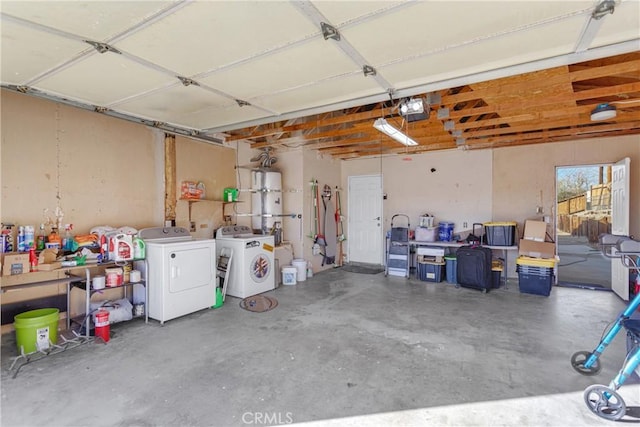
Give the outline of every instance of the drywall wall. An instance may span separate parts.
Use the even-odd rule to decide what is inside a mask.
[[[126,225],[138,228],[161,223],[163,210],[162,199],[162,181],[158,182],[157,177],[163,175],[162,136],[146,127],[71,107],[3,90],[1,94],[2,106],[2,206],[1,219],[3,223],[38,225],[45,220],[44,211],[48,210],[46,216],[53,217],[57,206],[64,212],[63,223],[72,223],[76,233],[87,233],[91,227],[105,224],[117,227]]]
[[[2,91],[0,95],[2,103],[1,158],[2,207],[0,218],[3,224],[37,225],[45,221],[43,213],[55,220],[56,206],[64,212],[62,223],[74,223],[74,234],[84,234],[97,225],[144,227],[161,226],[164,222],[164,133],[144,126],[12,92]],[[176,181],[178,198],[180,194],[180,182],[184,180],[203,181],[207,190],[207,201],[192,203],[191,216],[196,225],[195,237],[211,237],[215,228],[222,224],[222,195],[224,187],[235,187],[235,150],[177,136],[176,141]],[[2,303],[16,305],[23,301],[47,297],[47,289],[34,288],[31,292],[14,292],[11,299]],[[178,200],[176,208],[176,224],[189,227],[189,202]],[[70,307],[78,307],[82,300],[72,291]]]
[[[181,196],[181,185],[182,181],[203,182],[205,189],[205,198],[201,201],[178,200],[176,207],[176,225],[191,229],[194,236],[198,238],[213,238],[216,229],[224,225],[223,208],[228,213],[232,211],[233,206],[222,204],[224,188],[236,188],[235,163],[236,150],[182,137],[176,136],[176,170],[177,198]]]
[[[625,157],[630,157],[630,232],[635,235],[640,235],[640,136],[633,135],[620,137],[520,146],[493,150],[493,199],[492,211],[494,220],[511,220],[518,221],[522,231],[523,221],[529,218],[541,218],[536,210],[537,206],[542,206],[543,214],[554,218],[556,191],[555,186],[556,166],[597,165],[615,162]]]
[[[383,206],[384,230],[389,229],[391,217],[396,213],[408,214],[412,228],[418,225],[419,216],[428,213],[434,216],[436,225],[439,221],[454,222],[454,233],[464,234],[470,232],[473,222],[483,222],[492,220],[492,158],[490,150],[472,151],[448,150],[421,154],[346,161],[342,163],[342,185],[346,190],[349,176],[383,174],[383,192],[386,196]]]

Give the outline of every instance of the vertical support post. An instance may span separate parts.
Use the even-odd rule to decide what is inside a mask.
[[[172,224],[175,224],[176,214],[176,205],[177,201],[176,194],[176,146],[175,135],[165,134],[164,153],[164,161],[165,169],[164,173],[165,179],[165,198],[164,202],[165,212],[165,221],[171,221]]]

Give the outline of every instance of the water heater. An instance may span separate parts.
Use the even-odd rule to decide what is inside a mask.
[[[251,170],[252,187],[252,229],[257,233],[268,234],[276,222],[282,221],[282,202],[281,173],[278,171],[263,169]]]

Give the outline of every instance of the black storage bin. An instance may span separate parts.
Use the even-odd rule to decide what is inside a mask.
[[[446,263],[440,262],[418,262],[417,269],[417,274],[420,281],[442,282],[442,271]]]
[[[521,293],[525,293],[545,296],[549,296],[551,291],[552,285],[554,281],[554,274],[544,275],[527,273],[520,270],[522,266],[518,266],[519,289]]]
[[[513,246],[515,237],[516,222],[489,222],[483,224],[485,228],[485,235],[486,241],[489,246]]]

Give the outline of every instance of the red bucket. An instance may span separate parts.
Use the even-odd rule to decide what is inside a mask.
[[[109,341],[110,337],[110,333],[109,312],[106,310],[101,309],[96,313],[95,318],[95,336],[101,338],[105,343]]]

